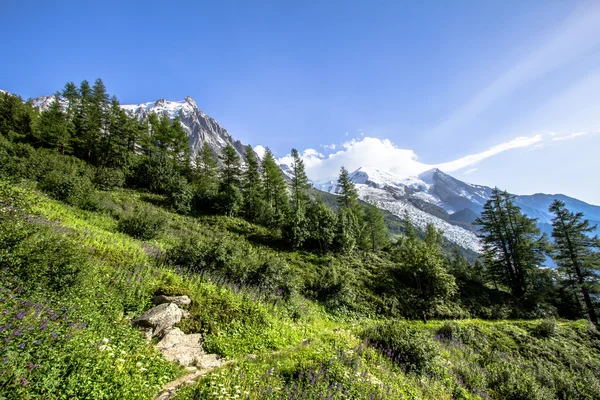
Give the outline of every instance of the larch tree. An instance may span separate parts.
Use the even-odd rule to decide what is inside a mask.
[[[554,242],[553,257],[564,277],[564,283],[568,286],[576,287],[584,301],[586,311],[591,322],[598,326],[597,305],[594,300],[598,293],[600,281],[600,242],[597,236],[589,236],[597,227],[590,225],[588,220],[584,219],[584,214],[580,212],[574,213],[569,211],[563,201],[554,200],[548,210],[554,214],[552,221],[553,230],[552,235]]]
[[[515,196],[495,188],[490,198],[484,206],[481,216],[474,221],[474,225],[480,226],[478,235],[483,245],[483,259],[494,282],[499,282],[507,286],[513,295],[518,298],[524,297],[527,292],[530,278],[535,269],[543,265],[545,253],[548,245],[546,235],[541,235],[535,219],[527,217],[513,201]]]
[[[267,208],[267,223],[272,226],[281,227],[289,209],[289,199],[287,191],[287,185],[271,151],[267,148],[263,159],[262,168],[264,191],[264,198]]]
[[[227,144],[219,157],[223,166],[221,173],[221,178],[219,188],[220,202],[220,206],[225,214],[232,216],[237,214],[242,202],[242,195],[240,190],[241,182],[241,165],[239,156],[231,144]]]

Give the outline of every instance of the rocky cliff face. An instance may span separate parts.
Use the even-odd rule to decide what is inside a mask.
[[[239,141],[233,139],[226,129],[221,126],[212,118],[199,109],[193,99],[188,96],[182,101],[169,101],[163,98],[156,101],[137,104],[122,105],[121,107],[127,112],[139,120],[145,119],[152,113],[160,115],[166,115],[172,120],[178,117],[189,138],[189,143],[191,151],[192,157],[196,155],[204,142],[206,142],[214,153],[218,155],[227,144],[231,144],[239,154],[242,159],[245,152],[245,146]],[[54,95],[50,96],[41,96],[32,100],[33,106],[43,110],[49,107],[54,99]],[[66,106],[66,101],[63,99],[63,106]]]
[[[160,99],[154,102],[150,102],[134,105],[122,105],[123,109],[140,120],[148,117],[150,113],[162,115],[166,115],[172,120],[178,117],[183,127],[188,134],[190,147],[192,156],[196,155],[203,143],[206,142],[215,154],[220,154],[221,150],[228,144],[232,145],[242,158],[245,151],[244,146],[241,142],[233,139],[226,129],[222,127],[212,118],[199,109],[194,101],[191,97],[187,97],[182,101],[169,101],[164,99]]]

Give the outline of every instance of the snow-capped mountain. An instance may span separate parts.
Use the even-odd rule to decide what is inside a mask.
[[[429,222],[437,228],[443,231],[447,239],[465,248],[475,251],[479,251],[480,247],[479,241],[473,232],[449,221],[449,216],[443,207],[443,201],[434,194],[435,185],[431,179],[426,175],[415,177],[402,177],[388,172],[370,168],[360,168],[349,175],[350,179],[354,182],[360,199],[384,209],[401,218],[407,215],[413,224],[424,229]],[[323,183],[315,184],[315,188],[324,191],[335,194],[339,193],[340,189],[335,180]]]
[[[146,118],[152,113],[162,115],[166,115],[172,120],[178,117],[182,126],[188,135],[192,157],[196,155],[203,143],[206,142],[215,154],[220,154],[221,150],[230,143],[242,158],[245,152],[244,145],[239,141],[234,140],[225,128],[222,127],[212,118],[199,109],[193,99],[189,96],[181,101],[169,101],[163,98],[153,102],[149,102],[137,104],[120,105],[124,110],[140,120]],[[42,96],[32,100],[32,105],[41,110],[48,108],[54,99],[54,95],[50,96]],[[62,100],[65,106],[66,106],[66,100]]]
[[[348,175],[354,183],[361,199],[388,211],[401,218],[407,215],[414,224],[423,229],[429,222],[443,231],[447,239],[465,248],[478,251],[480,244],[473,231],[472,222],[476,219],[492,192],[492,188],[463,182],[437,169],[433,169],[412,177],[404,177],[372,168],[360,168]],[[582,212],[591,223],[600,225],[600,206],[595,206],[564,195],[535,194],[516,196],[515,202],[527,216],[538,218],[538,225],[542,231],[550,234],[552,214],[547,211],[550,203],[557,198],[565,202],[568,208],[574,212]],[[334,194],[340,193],[336,180],[313,185],[317,189]]]
[[[188,96],[182,101],[168,101],[164,99],[160,99],[154,102],[150,102],[134,105],[121,105],[122,108],[139,119],[145,118],[151,113],[167,115],[172,120],[178,117],[183,127],[188,134],[191,151],[193,157],[197,153],[204,142],[208,143],[209,147],[218,155],[227,144],[231,144],[242,158],[245,151],[244,146],[241,142],[233,139],[226,129],[222,127],[212,118],[199,109],[193,99]]]

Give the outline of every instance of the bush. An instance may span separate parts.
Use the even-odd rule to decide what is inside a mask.
[[[70,288],[77,282],[80,273],[86,261],[84,254],[71,240],[57,233],[53,232],[51,228],[0,216],[0,264],[9,268],[22,281],[31,287],[48,288],[57,292]]]
[[[541,321],[536,327],[534,331],[535,336],[542,338],[546,338],[550,337],[554,335],[557,327],[556,320],[553,318],[549,318]]]
[[[287,300],[297,293],[300,283],[299,279],[286,262],[278,258],[272,258],[261,264],[253,271],[250,274],[248,282],[252,285],[259,287],[262,292],[273,298],[281,297]]]
[[[406,372],[413,372],[418,374],[431,372],[435,370],[439,350],[432,338],[425,332],[416,328],[405,322],[387,322],[367,329],[362,333],[362,337],[396,362],[405,368]]]
[[[160,234],[164,227],[166,221],[163,215],[154,211],[147,207],[139,207],[135,210],[126,211],[121,217],[118,223],[118,230],[135,238],[142,240],[149,240],[154,238]]]
[[[355,282],[355,278],[352,270],[335,260],[331,260],[329,264],[320,266],[317,275],[307,284],[307,294],[323,303],[331,311],[353,310],[356,302],[356,294],[354,290]]]
[[[438,327],[437,333],[441,338],[449,340],[455,340],[459,339],[461,332],[461,327],[456,322],[446,321],[439,329]]]
[[[173,177],[169,186],[168,195],[172,207],[179,213],[186,214],[191,211],[192,200],[194,199],[194,187],[188,183],[185,177],[179,176],[177,177]]]
[[[101,190],[112,190],[123,187],[125,183],[125,175],[121,169],[117,168],[105,168],[101,167],[101,168],[96,169],[95,175],[93,181],[97,188]]]

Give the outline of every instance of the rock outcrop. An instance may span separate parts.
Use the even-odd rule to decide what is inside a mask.
[[[150,337],[162,337],[166,331],[181,320],[183,315],[182,310],[174,303],[163,303],[149,310],[148,311],[132,321],[133,325],[144,328],[151,329]]]

